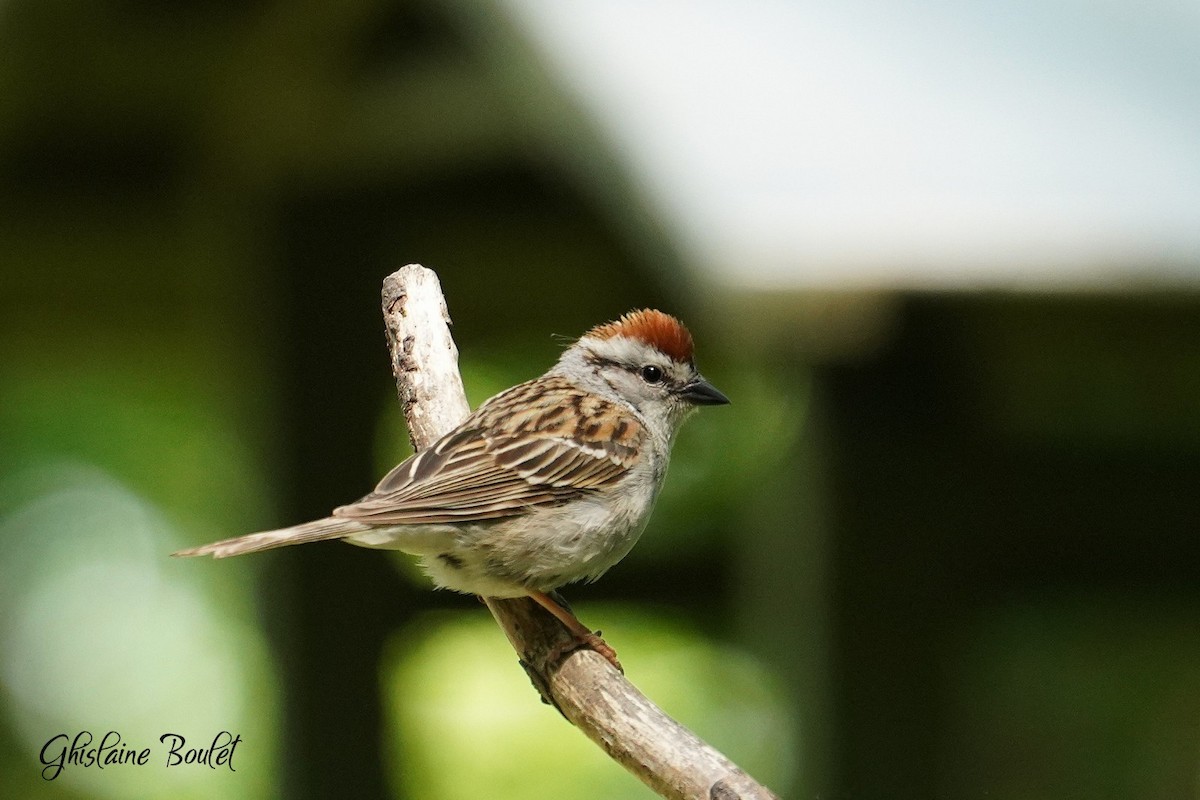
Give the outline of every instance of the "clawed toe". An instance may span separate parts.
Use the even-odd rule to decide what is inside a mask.
[[[550,662],[557,662],[571,652],[585,647],[593,650],[602,656],[620,672],[624,673],[623,667],[617,657],[615,650],[596,632],[588,632],[575,635],[573,641],[568,642],[554,649],[550,654]]]
[[[600,636],[599,632],[593,632],[584,638],[584,644],[592,649],[601,655],[613,665],[619,672],[624,673],[623,668],[617,657],[615,650]]]

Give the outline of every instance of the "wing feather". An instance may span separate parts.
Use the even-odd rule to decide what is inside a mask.
[[[635,465],[645,430],[631,409],[581,391],[563,379],[550,377],[520,385],[486,402],[460,426],[432,446],[397,466],[382,479],[375,491],[355,503],[335,510],[333,515],[374,525],[453,523],[490,520],[525,514],[537,508],[558,505],[619,481]]]

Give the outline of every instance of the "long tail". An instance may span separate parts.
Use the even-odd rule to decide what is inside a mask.
[[[216,558],[223,558],[268,550],[281,547],[331,539],[336,539],[370,530],[371,526],[346,518],[329,517],[322,519],[286,528],[249,534],[175,552],[172,556],[185,557],[210,555]]]

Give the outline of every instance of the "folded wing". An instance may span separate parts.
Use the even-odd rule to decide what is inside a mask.
[[[334,516],[373,525],[459,523],[493,520],[527,513],[535,509],[562,504],[618,482],[634,466],[644,430],[630,410],[586,394],[563,381],[542,379],[538,385],[522,384],[485,403],[460,428],[392,470],[372,493],[355,503],[335,509]]]

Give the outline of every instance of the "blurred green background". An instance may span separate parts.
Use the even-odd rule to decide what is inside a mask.
[[[406,451],[377,300],[384,275],[414,260],[436,269],[444,286],[472,403],[546,369],[567,337],[637,306],[661,306],[691,322],[701,368],[734,402],[698,415],[680,437],[665,493],[642,543],[600,583],[566,591],[582,620],[603,631],[646,694],[785,797],[1179,798],[1200,796],[1200,536],[1200,295],[1172,290],[1065,293],[774,290],[715,285],[695,272],[628,166],[498,7],[485,2],[197,3],[10,1],[0,3],[0,796],[36,798],[225,797],[593,798],[650,794],[540,702],[487,613],[473,598],[434,592],[405,559],[331,542],[226,562],[172,561],[175,548],[316,517],[366,492]],[[85,730],[153,750],[150,766],[68,767],[46,782],[38,753],[51,737]],[[166,731],[202,748],[222,729],[242,735],[233,771],[163,766]]]

